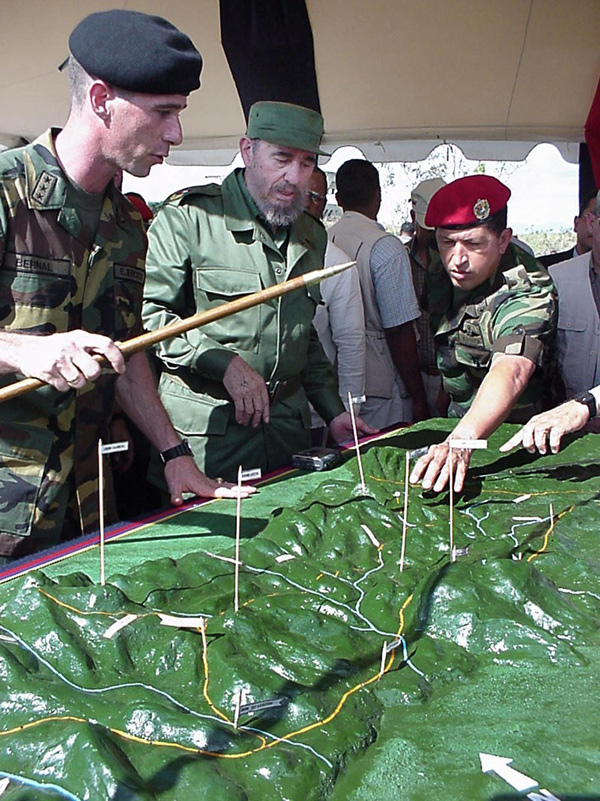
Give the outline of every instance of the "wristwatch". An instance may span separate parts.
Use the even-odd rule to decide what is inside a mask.
[[[187,439],[183,439],[181,443],[160,453],[160,457],[163,463],[165,464],[173,459],[182,456],[193,456],[193,452]]]
[[[588,391],[584,391],[572,397],[572,399],[583,404],[587,407],[589,411],[590,419],[596,418],[598,412],[597,407],[596,399],[592,393]]]

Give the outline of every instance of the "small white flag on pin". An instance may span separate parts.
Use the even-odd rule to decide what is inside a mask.
[[[162,613],[158,613],[161,625],[179,628],[202,628],[204,621],[204,617],[180,617]]]
[[[351,403],[354,404],[361,404],[366,402],[366,398],[365,394],[360,396],[354,396],[350,398]]]
[[[448,441],[449,447],[456,449],[487,449],[487,440],[475,439],[452,439]]]
[[[101,453],[104,455],[129,450],[129,441],[122,441],[120,442],[103,444],[101,448]]]
[[[135,614],[128,614],[114,623],[106,630],[102,636],[106,639],[112,639],[115,634],[135,620],[139,617]]]
[[[262,475],[262,472],[260,468],[251,469],[241,472],[241,481],[248,481],[256,479],[260,479]]]

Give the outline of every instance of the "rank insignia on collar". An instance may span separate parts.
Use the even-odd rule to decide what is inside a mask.
[[[487,199],[483,198],[479,198],[473,207],[473,212],[476,218],[481,221],[486,219],[490,214],[490,205]]]
[[[45,171],[43,171],[37,181],[32,194],[32,199],[41,205],[46,205],[53,191],[57,181],[56,177]]]

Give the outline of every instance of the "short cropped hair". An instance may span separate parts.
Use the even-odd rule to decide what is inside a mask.
[[[79,109],[84,105],[88,89],[93,79],[85,70],[77,60],[71,55],[68,60],[68,75],[70,90],[71,105]]]
[[[353,159],[344,163],[336,173],[336,185],[339,203],[342,207],[352,209],[363,208],[371,202],[380,185],[378,171],[371,162],[360,159]]]

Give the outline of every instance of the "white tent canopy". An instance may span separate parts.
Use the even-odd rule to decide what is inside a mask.
[[[441,141],[455,142],[471,158],[523,158],[536,142],[554,142],[568,160],[575,160],[600,72],[600,8],[598,0],[434,0],[306,0],[314,37],[316,67],[322,109],[326,123],[325,150],[354,143],[373,161],[419,160]],[[185,140],[172,154],[171,164],[230,163],[245,125],[241,106],[220,42],[218,0],[141,0],[119,4],[113,0],[3,0],[0,6],[0,45],[4,60],[0,85],[0,143],[6,146],[32,139],[50,125],[61,125],[68,112],[67,78],[56,69],[66,56],[69,32],[86,13],[121,6],[164,16],[190,35],[205,59],[201,90],[191,95],[183,120]]]

